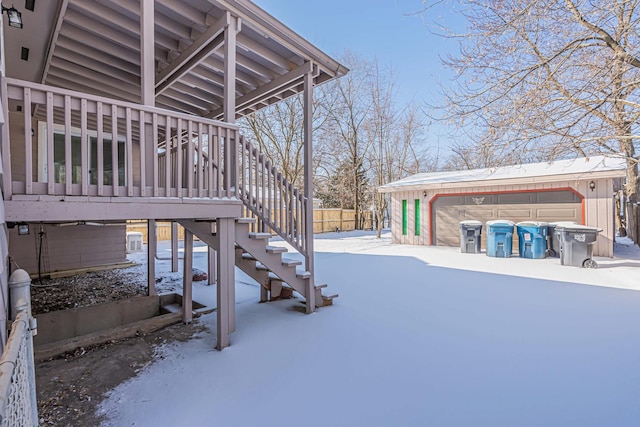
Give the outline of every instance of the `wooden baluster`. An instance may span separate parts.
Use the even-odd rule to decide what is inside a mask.
[[[32,168],[32,137],[33,139],[32,130],[32,122],[31,117],[32,113],[31,106],[31,88],[24,88],[23,94],[24,98],[23,106],[25,130],[24,135],[25,161],[25,194],[32,194],[33,171]],[[9,157],[6,151],[3,151],[5,156]],[[7,169],[3,172],[7,173]],[[9,105],[5,103],[4,106]]]
[[[126,107],[126,153],[130,153],[130,157],[133,151],[132,130],[132,111],[130,107]],[[127,194],[130,198],[134,195],[133,168],[133,158],[127,158],[125,163],[126,165],[126,180]],[[143,174],[145,172],[141,169],[144,167],[144,153],[140,152],[141,170]]]
[[[112,123],[111,130],[112,174],[112,190],[114,196],[118,196],[119,188],[119,182],[118,141],[118,135],[117,120],[118,110],[117,105],[113,104],[111,110],[111,119]],[[130,155],[130,153],[127,153],[126,156]]]

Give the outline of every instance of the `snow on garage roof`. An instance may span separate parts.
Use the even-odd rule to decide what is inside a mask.
[[[471,182],[505,180],[520,180],[524,182],[534,182],[547,181],[556,176],[563,175],[571,175],[573,179],[585,179],[596,178],[591,174],[596,174],[600,177],[625,177],[626,163],[624,158],[614,157],[594,156],[565,160],[480,169],[427,173],[420,173],[385,185],[380,188],[381,193],[410,188],[424,188],[432,186],[440,186],[447,184]]]

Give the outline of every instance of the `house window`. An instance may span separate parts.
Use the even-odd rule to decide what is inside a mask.
[[[415,236],[420,236],[420,227],[421,229],[420,220],[420,199],[415,199],[414,208],[415,229],[414,232]]]
[[[103,185],[113,185],[113,174],[112,143],[111,135],[103,137]],[[97,137],[89,136],[90,178],[90,184],[96,185],[98,176],[98,150]],[[118,140],[118,154],[117,163],[118,185],[126,185],[125,180],[125,141]]]
[[[407,218],[408,214],[407,209],[407,200],[405,199],[406,200],[402,200],[402,233],[403,235],[407,235]]]
[[[68,168],[65,161],[65,126],[54,125],[54,144],[53,151],[54,183],[66,183],[67,175],[73,184],[80,184],[82,179],[81,132],[79,128],[71,128],[71,164]],[[113,178],[112,137],[110,133],[103,133],[103,185],[113,185]],[[47,131],[45,122],[39,122],[39,129],[39,169],[38,181],[43,182],[48,182],[48,169],[46,139]],[[88,135],[89,142],[88,149],[89,184],[97,185],[98,171],[98,148],[97,133],[90,131]],[[118,147],[117,169],[118,177],[118,185],[126,185],[125,165],[126,161],[125,138],[119,135],[117,143]]]

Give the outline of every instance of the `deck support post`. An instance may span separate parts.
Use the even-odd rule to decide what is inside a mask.
[[[216,283],[217,272],[216,271],[216,261],[217,261],[215,249],[209,246],[208,249],[208,276],[210,285],[215,285]]]
[[[156,219],[149,219],[147,222],[147,263],[148,295],[151,296],[156,295],[155,282],[155,262],[157,251]]]
[[[183,284],[182,307],[183,322],[187,324],[191,323],[193,314],[192,313],[192,290],[193,268],[192,264],[193,262],[193,235],[190,230],[185,229],[184,234],[184,249],[183,272]]]
[[[218,263],[217,276],[217,342],[216,349],[221,350],[229,345],[229,334],[235,330],[235,273],[234,232],[235,220],[232,218],[218,218],[216,238],[217,242],[217,259]]]
[[[141,82],[141,104],[148,106],[155,106],[155,5],[155,0],[142,0],[140,4],[140,28]],[[153,153],[157,156],[156,127],[147,123],[141,131],[139,146],[141,161],[140,179],[141,195],[146,197],[148,188],[156,188],[157,182],[157,159]],[[133,183],[126,184],[131,187]]]
[[[307,282],[306,291],[306,313],[311,313],[315,311],[314,259],[313,230],[313,160],[312,156],[313,86],[313,65],[310,72],[305,73],[303,83],[304,85],[303,104],[304,122],[303,120],[304,136],[304,195],[306,199],[306,215],[304,219],[304,233],[306,247],[305,264],[306,269],[311,275]]]
[[[235,16],[230,16],[229,25],[225,27],[224,34],[224,81],[223,120],[228,123],[235,123],[236,115],[236,62],[237,58],[236,45],[237,33],[240,29],[240,20]],[[232,140],[232,133],[227,131],[225,134],[225,164],[229,169],[225,173],[225,195],[231,196],[231,188],[236,186],[237,174],[237,141]]]
[[[177,272],[179,267],[178,266],[179,255],[178,250],[178,225],[174,220],[171,223],[171,272]]]

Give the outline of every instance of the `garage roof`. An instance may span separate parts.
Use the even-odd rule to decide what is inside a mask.
[[[468,184],[498,185],[505,184],[505,181],[522,183],[545,182],[556,181],[560,176],[564,179],[587,179],[621,177],[626,176],[626,159],[615,157],[594,156],[574,159],[491,168],[418,174],[381,186],[379,192],[405,191],[405,190],[449,187],[459,185],[469,186]]]

